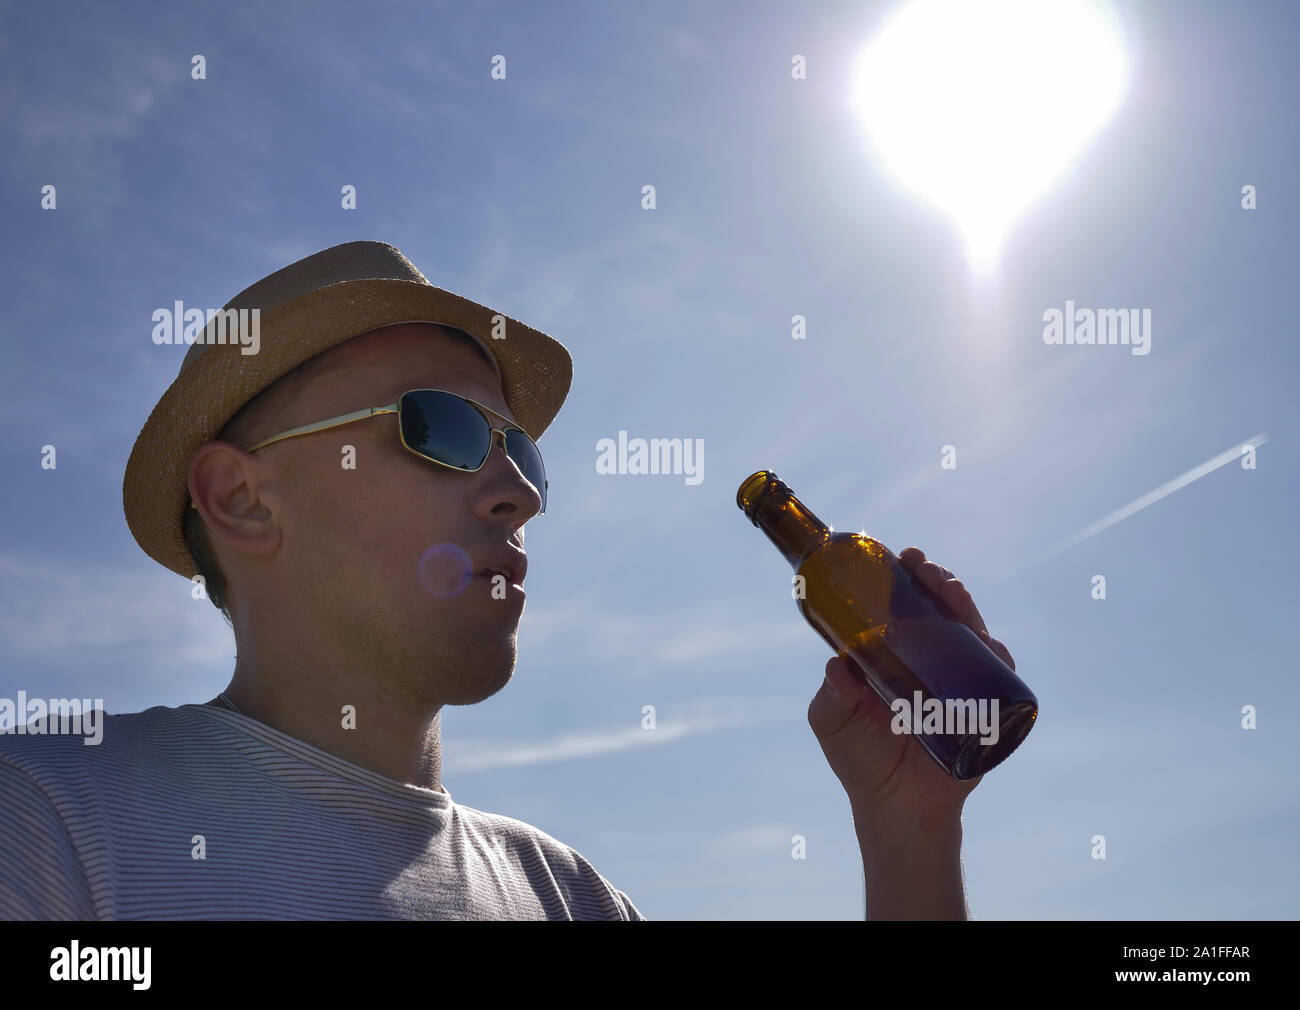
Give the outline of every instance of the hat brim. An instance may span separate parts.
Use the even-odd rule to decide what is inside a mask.
[[[217,434],[250,399],[306,360],[350,338],[393,323],[426,321],[461,329],[478,339],[496,360],[501,373],[503,393],[514,418],[535,439],[539,439],[561,409],[572,381],[572,358],[565,346],[542,332],[453,293],[428,284],[396,279],[359,279],[328,285],[260,312],[260,346],[257,354],[242,354],[239,344],[209,345],[178,376],[157,403],[136,440],[126,466],[122,491],[125,519],[138,544],[152,559],[188,579],[196,573],[182,534],[182,519],[189,502],[188,467],[194,453]]]

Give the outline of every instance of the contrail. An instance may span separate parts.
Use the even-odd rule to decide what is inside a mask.
[[[1112,526],[1226,464],[1241,457],[1242,451],[1247,445],[1258,447],[1268,440],[1267,433],[1262,433],[1232,447],[1165,483],[1125,506],[1107,515],[1045,551],[1012,574],[1018,574],[1071,548]]]

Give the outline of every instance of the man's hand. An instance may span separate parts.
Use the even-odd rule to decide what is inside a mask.
[[[869,918],[965,918],[960,879],[960,817],[964,800],[983,777],[959,782],[942,769],[911,734],[895,734],[889,727],[894,714],[880,698],[850,672],[847,660],[836,656],[826,663],[826,680],[808,707],[808,720],[831,767],[849,795],[867,875]],[[969,592],[947,569],[927,560],[921,550],[909,547],[899,554],[900,565],[933,592],[1013,670],[1015,664],[1007,648],[990,636]]]

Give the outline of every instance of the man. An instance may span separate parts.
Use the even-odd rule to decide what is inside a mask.
[[[225,309],[258,309],[259,338],[221,341],[213,319],[137,438],[123,482],[126,519],[141,548],[166,567],[205,586],[234,629],[238,657],[230,686],[210,703],[106,717],[99,747],[57,734],[0,737],[0,917],[81,919],[260,918],[642,919],[635,906],[576,851],[526,823],[457,804],[441,783],[440,709],[480,702],[502,689],[513,673],[526,567],[523,526],[545,508],[547,482],[536,442],[568,396],[572,362],[564,346],[536,330],[431,285],[395,247],[358,241],[325,250],[268,276],[235,297]],[[975,782],[954,782],[908,737],[889,733],[890,711],[833,659],[807,717],[851,800],[867,873],[871,917],[966,918],[960,871],[960,804]],[[961,584],[912,549],[902,559],[995,647]]]

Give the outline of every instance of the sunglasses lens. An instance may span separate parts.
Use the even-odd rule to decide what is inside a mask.
[[[430,389],[405,393],[400,402],[400,422],[403,438],[411,449],[431,459],[449,466],[470,471],[477,470],[485,461],[491,446],[491,432],[487,419],[473,406],[454,394]],[[514,429],[506,432],[507,452],[525,477],[537,490],[542,502],[541,512],[546,513],[547,485],[541,454],[534,442],[522,430]]]
[[[450,394],[434,391],[417,391],[403,395],[400,406],[400,420],[402,435],[411,449],[436,461],[458,469],[475,470],[485,461],[490,445],[490,431],[484,416],[463,400]]]

